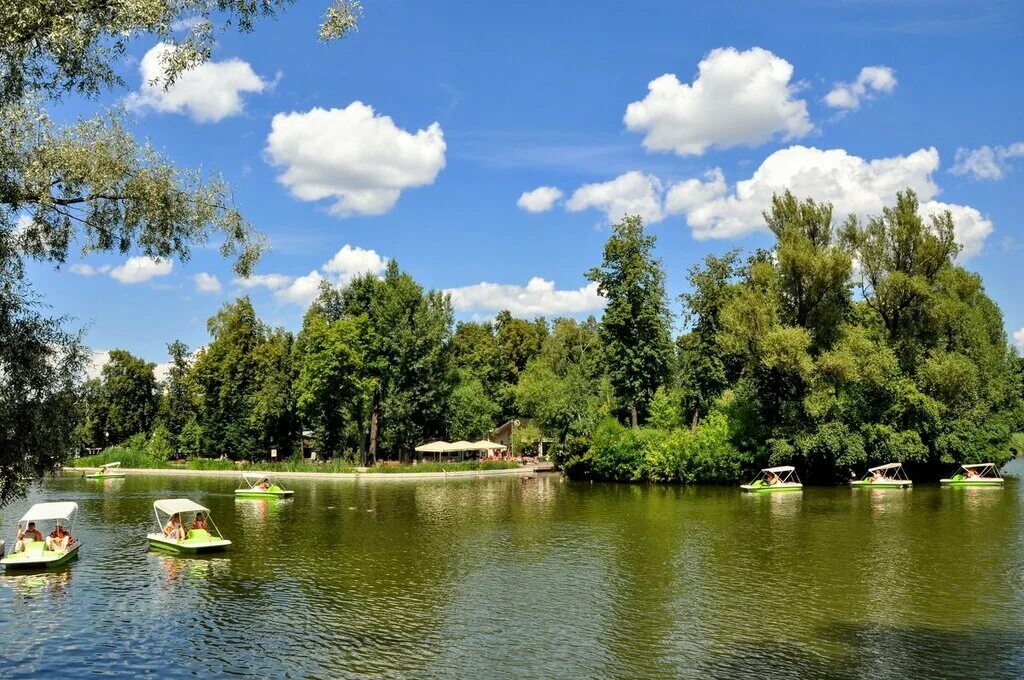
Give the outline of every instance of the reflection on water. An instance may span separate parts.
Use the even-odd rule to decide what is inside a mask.
[[[53,479],[5,512],[5,535],[28,505],[43,500],[74,500],[81,508],[76,534],[83,542],[79,561],[56,573],[0,576],[0,624],[6,677],[83,677],[95,674],[176,676],[504,677],[1021,677],[1024,673],[1024,506],[1016,480],[999,489],[917,485],[911,490],[808,488],[803,493],[741,494],[736,489],[572,483],[557,476],[373,483],[301,480],[292,499],[234,499],[232,479],[143,476],[97,482],[72,477]],[[228,552],[200,558],[163,555],[146,549],[154,498],[188,496],[210,507],[219,529],[235,543]],[[56,645],[61,655],[37,654]]]

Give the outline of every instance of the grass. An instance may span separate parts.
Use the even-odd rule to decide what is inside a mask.
[[[271,472],[338,473],[356,473],[356,466],[344,461],[332,461],[317,463],[304,460],[288,460],[280,462],[240,462],[216,459],[190,459],[181,463],[160,460],[145,453],[115,446],[94,455],[81,457],[70,462],[70,467],[99,467],[107,463],[118,461],[126,468],[162,469],[225,470],[259,470]],[[510,461],[465,461],[456,463],[423,462],[415,465],[407,464],[398,465],[378,464],[366,469],[371,473],[418,473],[497,470],[517,468],[520,464]]]

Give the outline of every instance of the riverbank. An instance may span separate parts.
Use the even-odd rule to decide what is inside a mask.
[[[389,472],[355,471],[351,472],[281,471],[274,470],[272,466],[251,469],[265,471],[276,479],[308,479],[373,480],[434,479],[515,475],[532,476],[538,472],[555,470],[554,466],[546,462],[532,465],[517,465],[513,467],[445,470],[415,472],[409,471]],[[166,475],[191,477],[227,477],[236,478],[244,470],[227,470],[193,469],[181,467],[167,467],[163,468],[120,468],[121,472],[133,475]],[[100,471],[99,467],[74,467],[64,467],[62,473],[66,475],[83,474]]]

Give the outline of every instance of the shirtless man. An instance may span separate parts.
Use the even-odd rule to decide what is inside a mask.
[[[28,522],[27,527],[20,529],[16,538],[15,548],[15,552],[19,552],[23,550],[27,547],[27,543],[32,542],[38,542],[43,541],[43,536],[36,528],[35,522]]]

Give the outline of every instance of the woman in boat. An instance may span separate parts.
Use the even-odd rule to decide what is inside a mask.
[[[163,530],[165,537],[181,540],[185,538],[185,530],[181,523],[180,515],[176,513],[170,517],[170,518]]]
[[[766,475],[765,480],[767,485],[774,485],[779,483],[780,479],[778,475],[774,472],[770,472]]]
[[[873,483],[882,481],[885,477],[880,470],[874,470],[871,475],[871,482]]]
[[[66,551],[72,541],[71,536],[63,527],[59,521],[53,530],[49,535],[46,542],[48,550],[55,551]]]
[[[197,512],[194,518],[194,520],[190,528],[192,530],[208,530],[207,522],[202,512]]]
[[[265,478],[261,480],[258,486],[259,490],[265,491],[269,490],[270,486],[269,478]]]
[[[15,547],[15,552],[20,552],[26,548],[28,542],[38,542],[43,541],[43,536],[36,528],[35,522],[28,522],[27,526],[19,530],[16,540]]]
[[[969,479],[981,476],[975,468],[965,468],[966,473],[966,477]]]

